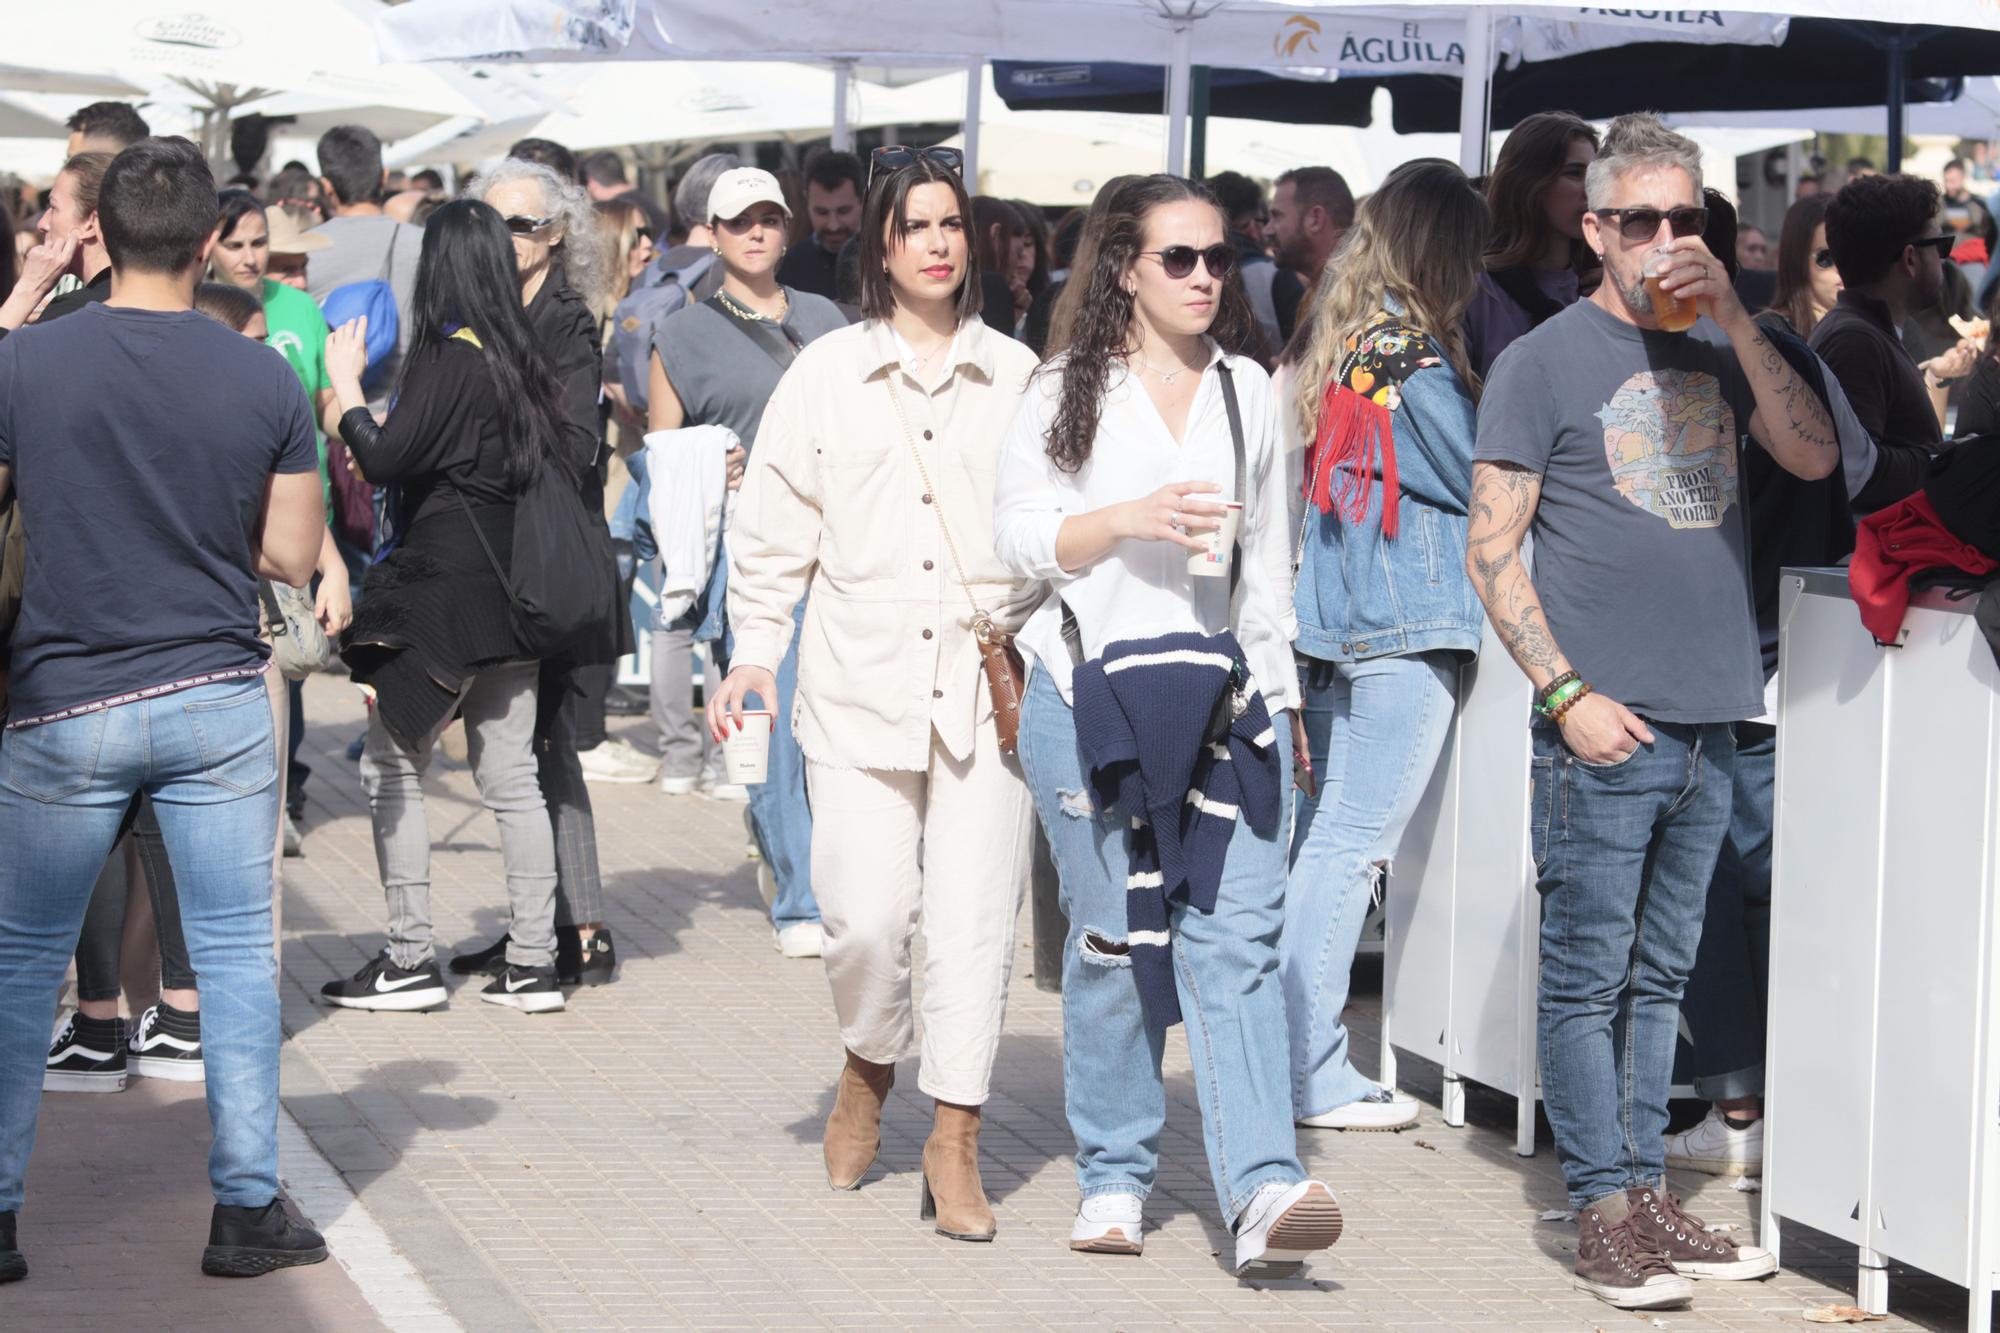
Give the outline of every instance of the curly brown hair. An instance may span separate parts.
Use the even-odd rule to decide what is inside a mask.
[[[1047,455],[1062,472],[1075,474],[1089,461],[1114,363],[1122,363],[1136,350],[1133,327],[1135,301],[1124,280],[1145,248],[1146,218],[1156,207],[1186,201],[1204,202],[1222,213],[1212,193],[1199,182],[1166,174],[1122,178],[1105,187],[1111,191],[1086,269],[1082,252],[1067,282],[1080,289],[1061,357],[1050,359],[1038,373],[1059,373],[1062,378],[1057,411],[1047,434]],[[1208,331],[1226,353],[1258,356],[1262,345],[1239,272],[1234,268],[1219,289],[1216,316]]]

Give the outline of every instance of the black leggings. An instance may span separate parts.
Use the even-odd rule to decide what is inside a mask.
[[[115,1001],[121,993],[122,939],[125,921],[127,881],[117,870],[123,866],[122,849],[115,849],[98,879],[89,904],[76,951],[79,999],[87,1001]],[[161,984],[163,989],[194,989],[196,982],[181,927],[176,887],[157,819],[149,798],[137,797],[126,819],[147,882],[153,905],[161,962]]]

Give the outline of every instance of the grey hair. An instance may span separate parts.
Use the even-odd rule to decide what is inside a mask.
[[[482,200],[494,187],[512,181],[534,182],[543,201],[543,215],[561,223],[564,237],[557,247],[566,284],[588,303],[597,304],[610,284],[610,251],[593,206],[586,192],[545,165],[510,156],[484,165],[468,185],[468,194]]]
[[[674,188],[672,202],[676,225],[685,232],[709,224],[708,200],[714,185],[722,174],[743,165],[741,158],[732,153],[714,153],[703,156],[690,165]]]
[[[1592,209],[1607,206],[1617,179],[1635,170],[1679,168],[1687,172],[1692,181],[1695,203],[1700,201],[1703,185],[1699,145],[1666,127],[1653,112],[1636,112],[1619,116],[1611,122],[1598,153],[1586,172],[1587,203]]]

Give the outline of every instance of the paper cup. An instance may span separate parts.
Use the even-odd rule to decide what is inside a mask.
[[[1199,576],[1219,577],[1227,575],[1242,516],[1243,506],[1240,502],[1224,502],[1225,513],[1217,530],[1198,535],[1204,544],[1202,549],[1190,551],[1187,564],[1188,573]]]
[[[742,725],[729,733],[723,742],[724,761],[729,782],[739,784],[762,784],[767,778],[769,748],[775,714],[768,710],[745,710],[742,716]]]

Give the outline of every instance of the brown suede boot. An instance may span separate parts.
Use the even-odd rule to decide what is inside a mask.
[[[937,1233],[953,1239],[980,1242],[992,1241],[998,1227],[984,1192],[978,1164],[978,1140],[981,1112],[978,1106],[961,1106],[938,1101],[936,1106],[934,1127],[922,1155],[923,1182],[920,1219],[935,1220]]]
[[[881,1111],[894,1082],[894,1065],[869,1062],[849,1051],[838,1085],[835,1103],[828,1117],[823,1136],[823,1155],[830,1185],[837,1190],[855,1190],[879,1154]]]

